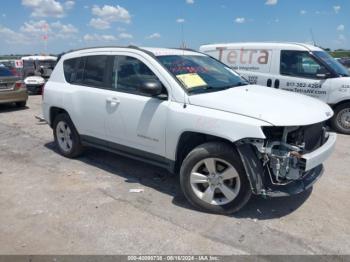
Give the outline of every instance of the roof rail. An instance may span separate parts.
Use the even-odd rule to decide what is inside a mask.
[[[138,50],[146,53],[150,55],[154,55],[152,53],[146,50],[133,45],[128,45],[130,46],[102,46],[88,47],[76,49],[73,49],[66,52],[64,52],[58,55],[59,58],[58,61],[63,55],[68,54],[74,52],[86,50],[93,49],[113,48],[128,48]]]

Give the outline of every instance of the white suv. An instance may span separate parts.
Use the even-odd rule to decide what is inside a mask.
[[[323,172],[323,163],[330,155],[335,145],[336,135],[326,131],[324,124],[333,114],[332,109],[324,103],[315,99],[297,94],[248,84],[236,73],[220,62],[204,54],[190,50],[126,47],[102,47],[73,51],[62,56],[45,87],[43,106],[45,119],[53,129],[55,141],[61,154],[70,158],[79,157],[84,146],[97,147],[165,168],[171,172],[180,174],[181,187],[189,202],[202,210],[226,214],[235,212],[246,204],[252,193],[269,197],[297,194],[311,187]]]

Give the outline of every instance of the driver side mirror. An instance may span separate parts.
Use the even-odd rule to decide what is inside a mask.
[[[162,94],[163,89],[163,85],[159,80],[155,79],[146,79],[143,81],[141,81],[139,91],[140,89],[140,92],[147,94],[153,97],[154,96],[158,96]]]
[[[317,71],[319,72],[316,73],[316,77],[319,79],[326,79],[330,77],[331,76],[330,72],[329,72],[325,69],[323,68]]]

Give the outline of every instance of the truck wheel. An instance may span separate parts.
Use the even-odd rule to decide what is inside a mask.
[[[204,211],[223,214],[231,214],[238,211],[247,203],[251,196],[251,192],[248,179],[240,158],[234,148],[226,143],[216,142],[211,142],[200,145],[190,152],[183,162],[180,171],[180,184],[186,198],[192,205]]]
[[[346,103],[340,105],[335,108],[335,113],[331,121],[332,126],[337,132],[345,134],[350,134],[350,103]]]
[[[80,139],[80,137],[75,127],[70,118],[67,114],[60,114],[54,119],[53,126],[53,132],[56,145],[58,148],[60,153],[64,156],[68,158],[75,158],[82,154],[83,148]]]
[[[22,102],[17,102],[15,103],[16,107],[20,108],[24,108],[26,105],[27,101],[20,101]]]

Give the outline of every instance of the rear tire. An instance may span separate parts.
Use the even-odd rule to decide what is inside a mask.
[[[58,149],[60,153],[64,156],[68,158],[75,158],[81,155],[83,151],[83,147],[81,143],[80,137],[73,123],[68,115],[64,113],[65,114],[60,114],[54,119],[53,124],[53,133],[55,142]]]
[[[22,102],[17,102],[15,103],[16,107],[21,108],[27,107],[26,106],[27,101],[20,101]]]
[[[250,185],[244,167],[238,154],[231,145],[220,142],[209,142],[201,145],[192,150],[185,159],[182,164],[180,172],[180,181],[181,187],[186,198],[192,205],[201,210],[212,213],[227,214],[231,214],[240,210],[249,200],[251,196],[251,192]]]
[[[340,133],[345,134],[350,134],[350,103],[345,103],[338,106],[334,109],[335,114],[331,120],[331,124],[334,130]]]

